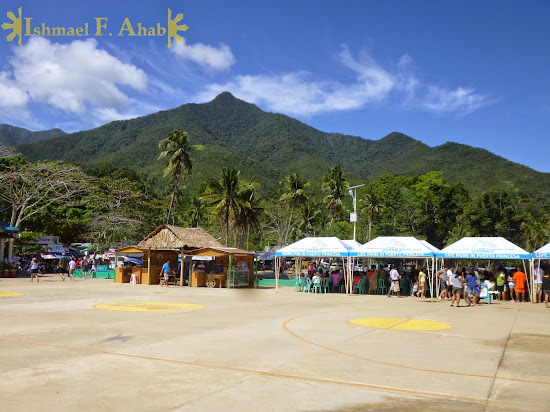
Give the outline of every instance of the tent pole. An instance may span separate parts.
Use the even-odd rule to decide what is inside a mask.
[[[280,258],[276,257],[275,258],[275,271],[276,289],[276,293],[278,290],[278,285],[280,266]]]
[[[180,273],[180,287],[183,287],[184,273],[184,252],[183,248],[180,248],[180,256],[181,260]]]
[[[527,283],[528,291],[529,296],[531,297],[531,301],[533,301],[532,298],[532,289],[530,283],[530,282],[525,282]],[[522,262],[524,271],[526,274],[526,276],[528,272],[529,273],[526,268],[525,261],[525,259],[522,259]],[[532,276],[531,277],[531,282],[533,281]]]

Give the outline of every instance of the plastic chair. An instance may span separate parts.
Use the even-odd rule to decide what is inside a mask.
[[[332,288],[332,292],[338,291],[340,293],[345,290],[345,285],[341,285],[334,283],[333,282]]]
[[[378,280],[377,290],[377,294],[387,294],[387,288],[385,280],[380,278]]]
[[[329,293],[330,285],[329,286],[330,279],[331,278],[327,277],[321,280],[321,287],[323,291],[323,293]]]
[[[128,283],[135,285],[137,283],[136,278],[136,274],[131,274],[130,278],[130,282]]]
[[[479,300],[484,299],[486,299],[488,304],[491,304],[492,300],[492,295],[490,292],[489,288],[485,285],[480,285],[479,284],[480,288]],[[481,292],[484,291],[484,293]]]
[[[303,283],[303,292],[307,292],[308,294],[310,291],[311,281],[312,280],[308,277],[305,278],[305,283]]]
[[[295,290],[298,291],[302,291],[302,289],[303,285],[301,277],[295,275]]]
[[[312,292],[315,293],[321,293],[322,287],[322,285],[323,279],[320,279],[319,283],[313,283],[312,286]]]
[[[400,293],[403,295],[408,295],[409,293],[409,289],[408,291],[409,285],[409,280],[405,277],[404,277],[400,279]],[[406,294],[405,292],[406,290]]]
[[[354,286],[353,287],[352,291],[354,294],[356,290],[358,294],[366,294],[367,290],[368,290],[366,284],[367,286],[368,279],[362,278],[359,282],[359,284]]]

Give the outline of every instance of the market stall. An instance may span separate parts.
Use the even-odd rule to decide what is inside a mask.
[[[132,257],[142,257],[143,265],[134,266],[116,267],[115,282],[129,282],[132,274],[136,274],[136,283],[149,284],[158,284],[163,264],[168,260],[173,271],[178,267],[178,258],[182,258],[183,264],[179,265],[179,273],[175,273],[170,280],[183,286],[184,282],[185,256],[198,249],[209,247],[223,247],[220,243],[207,232],[200,228],[185,228],[169,225],[160,225],[136,246],[116,250],[115,253],[126,254]],[[143,256],[138,256],[141,252]]]
[[[208,247],[193,251],[188,253],[189,256],[195,257],[208,256],[214,259],[208,262],[200,268],[194,264],[190,274],[190,286],[225,287],[231,288],[238,287],[252,287],[254,283],[253,264],[254,252],[250,252],[245,250],[229,247]]]

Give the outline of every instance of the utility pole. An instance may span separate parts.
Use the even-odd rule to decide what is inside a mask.
[[[364,186],[366,184],[362,184],[360,185],[355,186],[348,188],[348,193],[351,197],[352,195],[353,203],[353,213],[350,214],[350,222],[353,222],[354,226],[353,235],[353,239],[355,242],[356,238],[356,224],[357,220],[356,201],[356,192],[357,188]]]

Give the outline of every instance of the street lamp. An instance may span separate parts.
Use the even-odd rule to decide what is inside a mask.
[[[352,195],[353,203],[353,209],[354,209],[353,213],[350,213],[350,222],[353,222],[354,226],[353,237],[354,242],[356,239],[356,224],[357,220],[356,203],[356,189],[365,185],[366,184],[362,184],[360,185],[359,185],[348,188],[348,193],[351,197]]]

